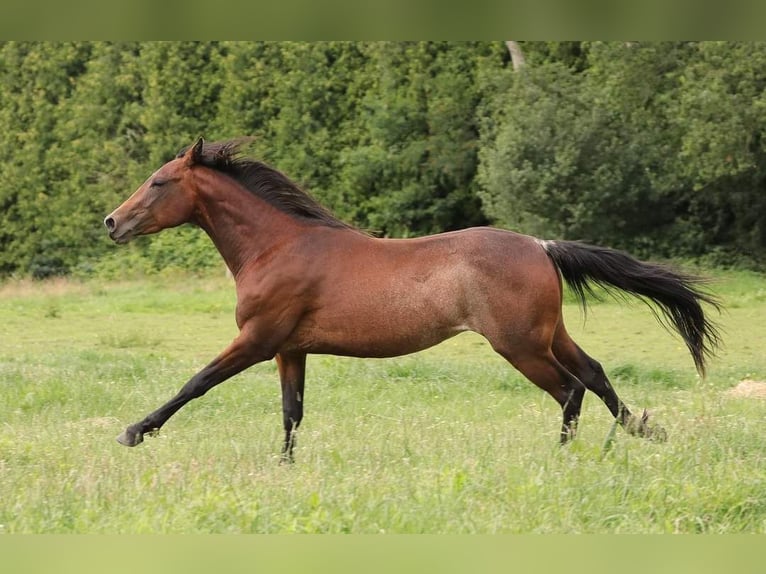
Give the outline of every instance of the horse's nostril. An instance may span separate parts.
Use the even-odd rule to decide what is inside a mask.
[[[114,230],[115,228],[115,222],[113,218],[111,217],[107,217],[104,221],[104,223],[107,228],[110,232]]]

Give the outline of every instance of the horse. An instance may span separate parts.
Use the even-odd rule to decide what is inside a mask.
[[[542,239],[493,227],[478,227],[407,239],[379,238],[342,221],[277,169],[245,155],[240,140],[209,143],[200,138],[154,172],[131,196],[103,220],[110,238],[118,244],[188,222],[206,231],[234,276],[237,298],[235,317],[239,332],[227,348],[183,385],[174,397],[117,436],[118,443],[132,448],[157,431],[185,404],[256,363],[275,359],[281,385],[284,437],[280,460],[293,463],[296,433],[303,419],[306,360],[308,353],[358,357],[396,357],[425,349],[467,330],[481,334],[498,354],[560,404],[563,417],[559,440],[563,444],[574,438],[585,390],[595,393],[622,427],[632,435],[664,439],[665,430],[647,423],[647,415],[634,415],[615,392],[600,363],[583,351],[567,333],[562,314],[562,286],[565,281],[585,308],[587,296],[597,285],[616,295],[633,295],[649,304],[659,322],[681,335],[701,376],[707,360],[719,344],[718,330],[703,310],[703,303],[719,309],[718,300],[703,289],[704,279],[659,264],[643,262],[622,251],[575,241]]]

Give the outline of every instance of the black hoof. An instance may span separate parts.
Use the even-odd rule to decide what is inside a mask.
[[[125,446],[132,447],[136,446],[143,442],[143,434],[135,431],[129,427],[116,438],[117,442]]]

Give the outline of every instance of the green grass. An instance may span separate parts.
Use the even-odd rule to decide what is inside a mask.
[[[617,430],[610,450],[603,448],[613,424],[607,410],[592,394],[586,398],[578,440],[564,449],[557,446],[560,412],[556,404],[494,354],[479,336],[465,334],[416,355],[386,361],[310,356],[304,424],[300,430],[296,465],[278,465],[281,436],[281,401],[274,363],[256,366],[191,403],[170,420],[159,435],[132,450],[116,444],[115,435],[162,403],[235,336],[233,286],[225,279],[179,277],[107,284],[94,282],[8,283],[0,289],[0,533],[283,533],[287,532],[420,533],[561,533],[766,532],[766,400],[733,398],[725,392],[744,378],[766,380],[766,280],[755,273],[720,273],[714,286],[728,308],[720,318],[726,346],[701,381],[681,341],[661,329],[643,304],[595,303],[585,319],[573,303],[565,309],[572,337],[603,363],[621,397],[634,409],[648,408],[670,436],[666,443],[647,442]]]

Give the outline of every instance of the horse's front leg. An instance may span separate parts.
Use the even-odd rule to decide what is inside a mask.
[[[303,417],[303,399],[305,379],[306,354],[276,354],[282,392],[283,414],[283,421],[285,436],[282,452],[282,462],[294,462],[293,451],[295,444],[295,435]]]
[[[136,446],[142,442],[144,434],[159,430],[169,418],[188,402],[205,394],[208,390],[256,363],[271,358],[269,354],[258,351],[258,346],[254,344],[254,339],[242,331],[239,336],[214,360],[188,381],[172,399],[140,421],[127,427],[125,431],[116,438],[119,443],[126,446]]]

